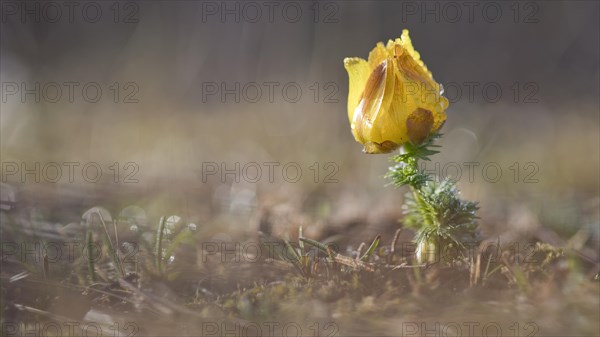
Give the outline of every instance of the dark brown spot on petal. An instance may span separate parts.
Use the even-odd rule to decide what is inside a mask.
[[[433,127],[434,121],[433,113],[430,111],[422,108],[418,108],[411,113],[407,119],[406,124],[408,136],[410,141],[415,145],[421,144],[427,137],[431,131]]]

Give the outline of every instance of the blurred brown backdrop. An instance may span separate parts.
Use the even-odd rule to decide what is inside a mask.
[[[444,172],[454,175],[453,162],[461,168],[461,188],[467,198],[481,200],[483,222],[500,228],[543,224],[571,230],[598,222],[599,193],[599,3],[595,1],[502,2],[445,2],[427,1],[267,2],[205,1],[81,2],[71,17],[63,2],[2,2],[1,63],[2,96],[1,119],[1,148],[3,179],[24,189],[23,195],[69,213],[98,203],[118,208],[132,203],[192,214],[200,220],[210,218],[213,209],[253,213],[264,204],[286,202],[318,216],[320,208],[327,216],[380,213],[387,209],[397,210],[402,193],[383,186],[388,156],[366,156],[352,137],[346,115],[347,77],[341,61],[348,56],[366,57],[376,42],[400,36],[402,29],[409,28],[415,47],[453,102],[449,108],[442,153],[434,158]],[[6,162],[31,165],[55,162],[99,163],[104,177],[97,183],[85,182],[77,169],[74,184],[62,179],[57,183],[7,173]],[[296,163],[304,173],[298,182],[287,182],[278,168],[271,183],[265,162]],[[221,179],[219,173],[201,178],[207,163],[224,163],[232,169],[240,162],[239,173]],[[80,90],[89,81],[103,90],[98,102],[88,102]],[[262,176],[255,184],[241,170],[253,161],[261,165]],[[66,82],[77,82],[72,102],[68,100]],[[34,88],[40,83],[40,101],[22,90]],[[240,86],[238,93],[221,96],[221,83],[230,89]],[[62,96],[54,103],[54,88],[49,82],[62,87]],[[478,162],[471,180],[465,162]],[[122,183],[128,172],[138,183]],[[270,82],[275,87],[272,101],[268,95]],[[501,167],[502,176],[496,179],[493,168]],[[303,90],[294,104],[294,88]],[[120,167],[116,185],[113,163]],[[280,91],[287,83],[291,97]],[[263,91],[255,101],[256,85]],[[494,163],[486,174],[481,169]],[[514,218],[529,219],[522,224]]]

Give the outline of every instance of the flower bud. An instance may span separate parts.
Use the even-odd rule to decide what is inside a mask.
[[[447,99],[441,95],[441,85],[436,82],[421,59],[419,53],[414,49],[407,30],[404,30],[401,38],[389,41],[385,47],[380,41],[370,53],[367,61],[360,58],[345,58],[344,64],[349,76],[348,115],[354,139],[364,145],[364,153],[385,153],[390,152],[407,142],[419,144],[441,127],[446,118],[445,111],[449,104]]]

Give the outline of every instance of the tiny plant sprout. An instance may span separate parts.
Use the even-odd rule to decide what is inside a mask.
[[[415,240],[416,246],[416,263],[434,263],[440,261],[440,251],[452,251],[465,254],[465,243],[477,241],[477,203],[461,199],[454,182],[448,179],[438,181],[419,169],[419,160],[429,161],[429,157],[439,152],[433,141],[441,137],[440,130],[446,119],[446,110],[450,102],[443,96],[443,87],[437,83],[413,46],[408,30],[404,30],[400,38],[388,41],[387,46],[380,42],[370,53],[367,60],[354,57],[345,59],[344,64],[349,77],[348,116],[354,138],[364,146],[363,152],[371,154],[386,153],[399,149],[400,153],[391,157],[393,163],[386,176],[396,186],[409,186],[411,190],[406,196],[403,207],[404,215],[403,223],[416,231]]]

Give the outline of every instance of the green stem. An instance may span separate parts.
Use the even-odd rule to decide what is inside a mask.
[[[422,235],[422,233],[417,233],[416,239],[417,249],[415,255],[417,263],[421,263],[428,262],[429,259],[427,258],[428,252],[431,246],[429,242],[429,238]],[[431,224],[430,219],[427,212],[423,211],[426,206],[419,189],[415,188],[414,186],[410,186],[413,196],[413,197],[424,222],[429,222],[424,224],[423,224],[422,228],[427,228]]]
[[[417,263],[431,262],[435,262],[435,258],[437,251],[436,238],[433,238],[426,236],[422,233],[417,233],[416,242],[418,248],[416,252],[416,257]],[[410,187],[413,197],[423,220],[422,229],[429,228],[437,224],[431,213],[426,211],[428,207],[427,203],[424,198],[421,190],[418,186],[410,185]],[[416,159],[410,163],[415,170],[418,170],[418,160]]]
[[[434,148],[433,140],[440,137],[435,134],[422,144],[416,145],[409,143],[405,144],[400,154],[396,155],[391,160],[398,164],[392,166],[386,177],[391,178],[395,186],[404,186],[408,185],[411,189],[410,202],[406,203],[407,210],[405,220],[405,225],[413,228],[417,231],[415,241],[417,247],[416,258],[419,262],[437,260],[445,244],[455,244],[460,248],[462,238],[470,235],[475,237],[477,203],[463,200],[459,196],[458,191],[452,181],[446,180],[439,182],[433,181],[431,176],[420,170],[418,164],[420,160],[429,160],[429,156],[439,153]]]

